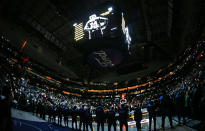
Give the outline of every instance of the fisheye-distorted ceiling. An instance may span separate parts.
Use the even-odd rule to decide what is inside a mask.
[[[152,1],[148,0],[142,0],[128,1],[124,0],[120,1],[115,0],[107,1],[116,5],[124,11],[126,21],[129,25],[132,38],[132,44],[130,48],[130,55],[125,58],[122,63],[115,67],[105,69],[93,68],[85,61],[84,54],[78,50],[73,38],[73,24],[81,16],[86,15],[90,8],[93,8],[98,5],[107,2],[106,0],[44,0],[40,1],[32,0],[20,0],[16,1],[2,1],[2,11],[0,23],[0,33],[11,39],[15,47],[20,48],[20,46],[25,40],[29,41],[24,51],[24,53],[50,69],[64,76],[68,76],[73,78],[84,79],[91,81],[119,81],[127,79],[131,79],[137,75],[144,75],[155,70],[168,63],[173,62],[178,55],[190,44],[197,38],[200,32],[197,27],[200,17],[202,0],[184,0],[180,1],[174,0],[156,0]]]

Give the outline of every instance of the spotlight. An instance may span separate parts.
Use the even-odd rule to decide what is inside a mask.
[[[77,24],[78,23],[74,23],[73,26],[76,26]]]
[[[108,10],[109,11],[111,12],[113,9],[112,7],[109,7]]]

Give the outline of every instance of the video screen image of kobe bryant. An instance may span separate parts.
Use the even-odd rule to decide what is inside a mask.
[[[113,6],[104,6],[106,7],[99,8],[93,11],[86,17],[82,18],[82,20],[77,22],[74,22],[73,26],[74,28],[74,40],[77,42],[83,40],[89,40],[103,38],[115,37],[115,36],[119,35],[119,31],[121,30],[121,17],[118,15],[122,13],[121,12],[115,11],[115,7]]]

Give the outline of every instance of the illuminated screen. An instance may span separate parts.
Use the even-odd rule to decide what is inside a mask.
[[[103,38],[114,38],[121,35],[122,34],[121,19],[121,13],[116,11],[115,11],[113,7],[107,7],[109,8],[104,8],[100,10],[97,10],[84,18],[81,22],[75,23],[73,24],[74,28],[74,40],[76,41],[85,40],[89,40]]]
[[[120,10],[113,6],[103,5],[102,7],[100,4],[100,7],[97,7],[80,18],[80,20],[76,21],[77,22],[73,24],[74,30],[74,37],[75,43],[79,43],[78,45],[78,49],[82,52],[84,52],[86,59],[87,63],[96,67],[112,67],[121,63],[122,61],[129,52],[129,50],[131,42],[131,38],[130,36],[128,27],[126,26],[126,22],[124,18],[124,15],[121,10]]]

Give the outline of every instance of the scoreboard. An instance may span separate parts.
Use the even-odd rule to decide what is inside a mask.
[[[120,9],[113,5],[107,4],[108,5],[103,4],[96,7],[90,11],[86,13],[88,15],[83,15],[80,20],[76,21],[73,25],[74,29],[74,42],[82,53],[86,54],[85,55],[86,62],[96,67],[112,67],[121,63],[124,57],[129,51],[130,46],[131,42],[131,38],[129,32],[128,26],[126,26],[126,24],[123,12]]]

